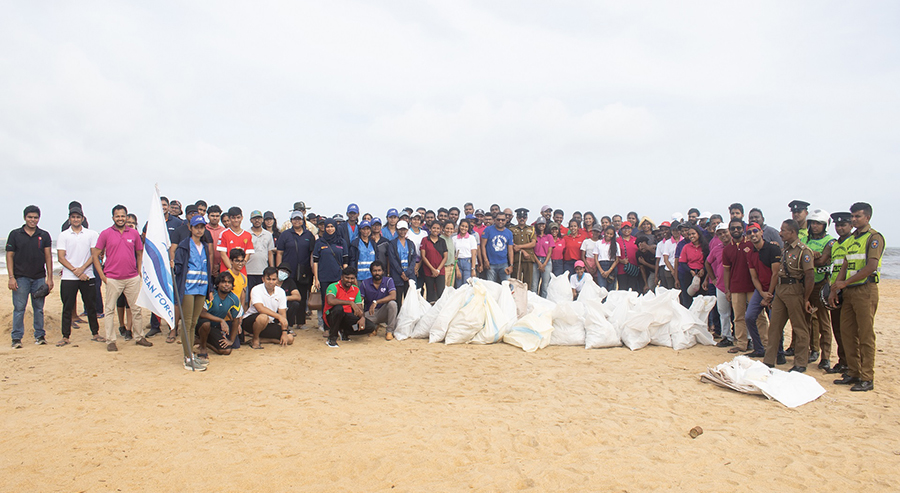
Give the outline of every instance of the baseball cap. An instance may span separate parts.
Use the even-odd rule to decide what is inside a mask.
[[[707,211],[703,211],[698,217],[698,218],[702,218],[709,219],[712,215],[712,213]]]
[[[266,211],[264,214],[264,219],[275,219],[274,213],[271,211]]]
[[[716,232],[724,230],[724,231],[728,231],[729,228],[727,224],[723,222],[723,223],[718,224],[716,228]]]
[[[544,205],[541,207],[541,211],[542,213],[548,210],[552,210],[552,208],[548,205]]]
[[[186,215],[192,213],[198,213],[199,211],[196,205],[194,204],[189,204],[189,205],[185,207],[184,211]]]
[[[465,216],[465,219],[475,219],[475,215],[473,214],[469,214]]]
[[[262,218],[263,216],[262,212],[258,210],[253,210],[250,215],[250,219],[257,218],[257,217]]]
[[[422,217],[422,214],[420,212],[416,211],[417,212],[413,212],[410,216],[410,218],[415,217]]]
[[[191,218],[190,223],[191,227],[198,225],[203,225],[207,224],[207,222],[203,216],[198,214]]]
[[[603,229],[601,225],[599,224],[594,224],[591,229],[591,231],[602,232]],[[624,227],[624,224],[623,225]]]
[[[331,218],[335,221],[344,221],[344,219],[343,215],[340,214],[336,214]]]
[[[483,209],[476,209],[474,213],[475,216],[481,215],[481,216],[485,215],[485,213]]]
[[[82,208],[80,206],[71,206],[69,209],[69,215],[76,214],[83,216],[84,216]]]
[[[371,221],[372,226],[373,225],[377,223],[377,224],[381,225],[383,224],[382,220],[378,217],[374,217]]]
[[[347,211],[348,215],[350,212],[359,213],[359,209],[357,205],[358,204],[352,203],[348,205],[346,213]]]
[[[367,227],[371,227],[371,222],[367,220],[365,220],[360,223],[358,227],[361,228]]]
[[[621,226],[622,228],[626,227],[633,228],[633,226],[630,221],[624,221]]]
[[[585,267],[585,265],[583,261],[579,260],[575,262],[574,267]]]
[[[761,226],[757,223],[753,222],[755,223],[749,223],[747,227],[748,229],[751,228],[755,228],[761,231],[763,231],[762,230]],[[725,223],[722,223],[719,225],[723,224]]]
[[[386,216],[388,218],[395,216],[399,217],[399,214],[397,210],[398,209],[392,208],[387,211]]]
[[[659,225],[660,229],[662,227],[671,227],[671,223],[668,221],[664,221]]]
[[[294,210],[291,214],[291,219],[298,218],[303,218],[304,216],[302,211],[298,210]]]
[[[407,222],[403,220],[400,220],[397,224],[397,229],[409,229],[409,226]]]

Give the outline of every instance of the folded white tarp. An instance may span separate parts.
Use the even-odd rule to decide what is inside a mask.
[[[751,359],[745,356],[737,356],[730,362],[722,363],[713,368],[707,368],[706,372],[700,374],[701,381],[712,383],[744,393],[764,395],[770,399],[774,399],[791,408],[799,406],[815,400],[827,391],[813,377],[797,372],[786,372],[776,369],[769,368],[762,363]]]

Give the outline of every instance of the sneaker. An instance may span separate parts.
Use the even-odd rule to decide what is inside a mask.
[[[208,368],[197,360],[185,359],[184,366],[185,370],[192,371],[204,371]]]
[[[113,352],[118,351],[118,350],[117,346],[115,342],[111,342],[107,344],[107,349],[109,352]]]
[[[20,349],[23,347],[20,339],[14,339],[13,338],[11,347],[14,349]]]
[[[151,347],[153,346],[152,342],[148,341],[146,338],[142,338],[136,341],[136,345],[147,347]]]
[[[35,345],[46,345],[47,343],[44,336],[41,336],[35,340]]]
[[[206,365],[209,363],[209,359],[208,354],[206,355],[195,354],[194,357],[195,361],[197,361],[204,365]]]
[[[147,333],[145,337],[149,338],[157,335],[161,333],[161,330],[158,328],[151,328]]]
[[[734,344],[731,340],[727,339],[723,339],[717,343],[716,346],[721,348],[734,346]]]
[[[338,342],[334,339],[329,338],[328,340],[327,338],[326,345],[329,347],[333,348],[337,348],[340,346],[336,343]]]
[[[125,330],[123,336],[125,341],[129,341],[133,340],[133,335],[132,331],[128,330]]]

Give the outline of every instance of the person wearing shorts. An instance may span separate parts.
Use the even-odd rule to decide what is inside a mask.
[[[251,349],[262,349],[261,342],[279,343],[283,346],[293,344],[293,336],[290,332],[286,316],[287,306],[287,297],[283,289],[277,286],[278,278],[278,269],[274,267],[267,267],[263,273],[263,283],[253,288],[250,294],[250,305],[241,324],[244,334],[252,334]]]

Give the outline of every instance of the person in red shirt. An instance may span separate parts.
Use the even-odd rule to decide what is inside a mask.
[[[752,242],[744,236],[745,228],[741,219],[735,218],[730,221],[729,229],[733,242],[723,248],[722,256],[724,269],[725,291],[726,297],[731,303],[734,316],[734,326],[735,346],[729,349],[729,353],[735,353],[759,349],[765,350],[766,340],[762,340],[762,348],[748,348],[748,331],[745,316],[749,302],[755,289],[750,274],[747,256],[754,248]],[[758,323],[760,336],[764,338],[768,331],[768,319],[765,313],[760,313]]]
[[[753,342],[754,351],[747,356],[765,358],[765,344],[762,337],[767,337],[767,332],[760,335],[756,322],[763,310],[770,311],[768,304],[773,300],[780,270],[782,252],[778,245],[764,241],[762,227],[757,223],[750,223],[747,228],[747,233],[755,249],[748,254],[748,265],[755,290],[748,304],[745,319],[750,337]],[[778,364],[784,364],[786,361],[783,349],[779,345]],[[755,349],[758,343],[764,349]]]
[[[619,262],[617,279],[618,285],[617,289],[622,290],[632,290],[638,293],[642,293],[642,282],[637,254],[638,250],[636,243],[636,239],[632,236],[633,227],[630,222],[624,221],[619,230],[619,237],[617,241],[619,245]],[[633,267],[626,267],[631,264]]]
[[[420,270],[426,292],[426,300],[433,304],[438,300],[443,292],[445,284],[443,281],[445,272],[444,267],[448,258],[448,251],[446,243],[441,236],[442,226],[440,222],[434,220],[429,227],[429,235],[420,242],[420,256],[422,260]]]
[[[337,337],[340,331],[343,340],[348,341],[351,334],[358,335],[372,333],[376,327],[364,329],[365,319],[363,309],[363,299],[357,286],[356,269],[352,267],[343,267],[340,280],[327,287],[323,306],[324,318],[328,328],[328,338],[326,343],[329,347],[338,348]]]
[[[573,218],[568,222],[569,226],[564,236],[565,242],[565,246],[563,252],[564,265],[565,269],[570,275],[574,273],[575,269],[574,263],[581,259],[581,245],[588,236],[584,234],[580,228],[577,220]]]
[[[218,240],[216,249],[220,254],[220,271],[224,272],[232,268],[231,262],[229,258],[230,251],[235,248],[241,248],[245,254],[245,262],[249,260],[254,251],[253,247],[252,236],[249,232],[241,229],[242,211],[239,207],[231,207],[228,212],[229,222],[229,228],[223,231],[220,235]],[[246,267],[242,266],[241,273],[246,275]]]
[[[560,226],[555,222],[549,223],[549,230],[554,240],[553,248],[551,252],[552,272],[555,277],[563,274],[565,270],[564,262],[565,240],[565,236],[562,236]]]

